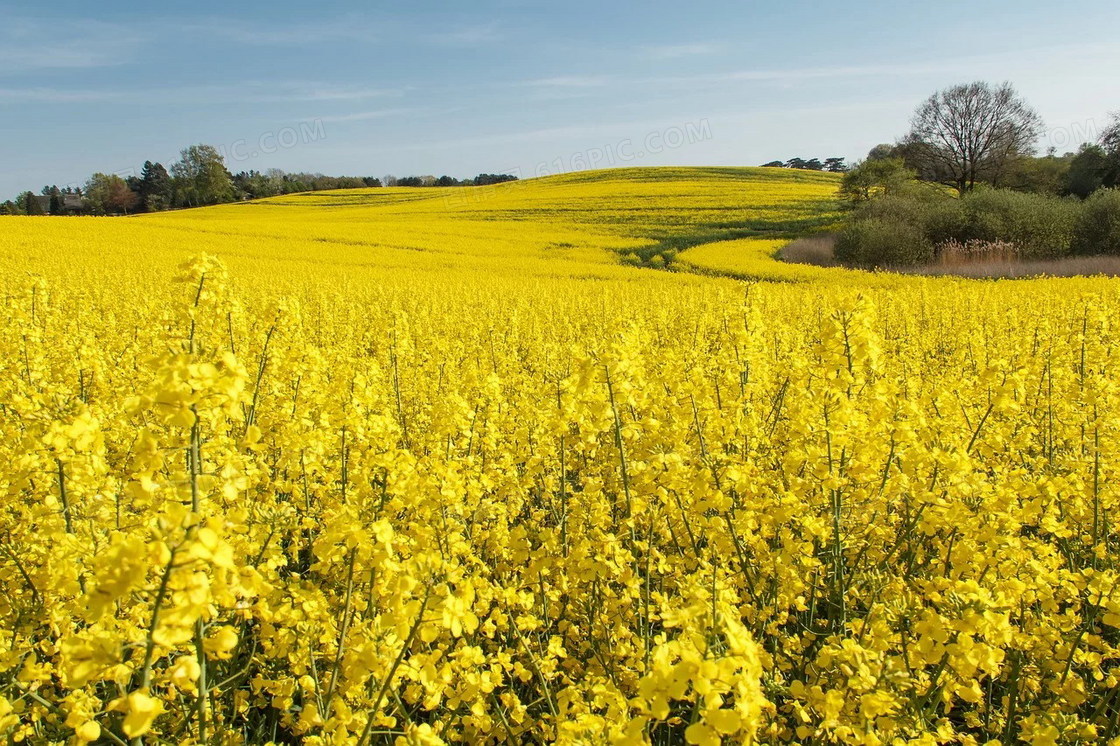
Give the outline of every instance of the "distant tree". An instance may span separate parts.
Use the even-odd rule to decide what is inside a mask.
[[[495,174],[483,173],[476,176],[472,181],[475,186],[486,186],[510,182],[519,180],[517,176],[512,174]]]
[[[47,210],[43,207],[42,203],[32,191],[27,191],[20,194],[17,198],[16,202],[19,207],[22,214],[35,216],[47,214]]]
[[[182,205],[189,207],[216,204],[233,200],[234,192],[231,175],[225,166],[223,156],[212,146],[199,144],[192,146],[181,151],[181,159],[172,166],[171,173],[175,180],[175,189],[177,193],[177,201]]]
[[[899,157],[897,150],[899,146],[892,144],[880,144],[871,148],[864,162],[890,159]]]
[[[1105,186],[1105,181],[1110,169],[1109,156],[1102,146],[1095,144],[1084,144],[1072,159],[1066,174],[1065,187],[1065,192],[1082,198],[1086,197]]]
[[[280,195],[284,184],[282,171],[279,180],[265,173],[251,170],[247,172],[240,172],[233,177],[233,182],[237,196],[249,199],[256,199]]]
[[[365,187],[381,187],[382,183],[380,179],[373,177],[364,177],[362,181]]]
[[[396,180],[396,185],[402,187],[420,187],[424,185],[422,177],[416,176],[405,176],[407,177],[402,177]]]
[[[19,215],[22,211],[17,203],[11,200],[7,200],[0,204],[0,215]]]
[[[857,165],[844,175],[839,191],[841,198],[852,203],[861,203],[870,201],[877,194],[891,194],[901,191],[916,178],[916,172],[908,168],[903,160],[899,158],[867,160]]]
[[[1107,161],[1103,178],[1103,186],[1110,188],[1120,186],[1120,112],[1113,113],[1110,124],[1105,128],[1099,140],[1099,144],[1104,151]]]
[[[1110,115],[1110,121],[1100,136],[1099,144],[1107,150],[1111,152],[1116,151],[1120,151],[1120,112],[1115,112]]]
[[[85,189],[87,202],[90,212],[101,215],[128,214],[136,209],[140,203],[140,198],[138,194],[130,189],[125,179],[115,174],[97,173],[90,177]]]
[[[824,160],[824,170],[829,172],[838,173],[843,173],[849,170],[844,157],[831,157]]]
[[[398,186],[399,181],[397,177],[390,174],[386,174],[381,180],[383,186],[388,187]]]
[[[48,211],[50,215],[60,215],[63,213],[62,200],[62,193],[57,186],[44,186],[41,193],[49,198],[49,204]]]
[[[911,129],[904,142],[912,148],[907,158],[923,178],[952,186],[962,193],[973,189],[981,181],[997,185],[1015,160],[1031,153],[1042,131],[1042,119],[1017,93],[1008,82],[996,87],[982,81],[952,87],[935,93],[917,109],[911,121]]]
[[[827,164],[816,157],[808,160],[799,157],[795,157],[785,162],[773,161],[763,166],[766,167],[783,167],[792,169],[807,170],[825,170]],[[843,159],[828,159],[831,160],[838,160],[842,163]]]
[[[168,209],[172,202],[172,184],[170,175],[166,169],[160,162],[145,161],[139,177],[132,188],[138,194],[140,202],[140,209],[151,212]]]
[[[448,175],[443,175],[438,178],[435,183],[435,186],[444,187],[458,186],[458,180]]]
[[[1004,180],[1004,186],[1017,191],[1040,194],[1061,195],[1066,193],[1071,164],[1075,157],[1072,152],[1059,156],[1052,150],[1042,157],[1022,157],[1012,164]]]

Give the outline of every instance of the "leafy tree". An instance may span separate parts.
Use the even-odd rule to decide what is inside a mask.
[[[786,164],[782,161],[778,160],[774,160],[763,164],[761,167],[768,168],[784,168]]]
[[[126,180],[115,174],[97,173],[90,177],[85,188],[86,198],[90,211],[100,215],[127,214],[135,210],[140,205],[140,198],[138,194],[130,189]]]
[[[1005,186],[1013,190],[1041,194],[1059,195],[1067,193],[1068,174],[1075,156],[1071,152],[1061,156],[1051,152],[1044,156],[1020,158],[1011,166],[1005,180]]]
[[[909,168],[901,158],[865,160],[846,173],[842,179],[839,193],[842,198],[852,203],[869,202],[876,194],[894,194],[900,192],[917,178],[916,172]]]
[[[1109,170],[1109,155],[1100,145],[1092,144],[1084,144],[1071,162],[1066,176],[1065,191],[1070,194],[1080,197],[1085,198],[1103,187]]]
[[[933,94],[915,112],[905,144],[911,146],[907,158],[909,164],[917,168],[922,178],[953,186],[961,193],[971,190],[981,181],[997,185],[1015,160],[1031,152],[1042,131],[1042,119],[1017,93],[1009,83],[993,86],[983,81],[951,87]]]
[[[824,160],[824,170],[829,172],[838,173],[843,173],[848,171],[848,167],[843,157],[831,157]]]
[[[517,181],[518,177],[512,174],[491,174],[483,173],[476,176],[473,180],[474,186],[485,186]]]
[[[172,166],[170,175],[174,177],[178,203],[190,207],[215,204],[231,201],[234,196],[232,178],[225,166],[223,156],[212,146],[200,144],[192,146],[181,151],[181,159]]]
[[[282,177],[278,180],[258,171],[251,170],[247,172],[241,172],[233,176],[233,185],[238,195],[250,199],[256,199],[275,196],[281,193],[284,183]]]
[[[891,159],[900,157],[898,150],[898,145],[890,144],[880,144],[873,147],[868,154],[865,161],[873,161]]]

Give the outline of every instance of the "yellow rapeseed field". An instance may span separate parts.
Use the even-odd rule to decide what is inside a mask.
[[[657,169],[571,175],[490,188],[338,191],[127,219],[0,218],[0,738],[23,743],[203,744],[680,743],[1013,744],[1120,743],[1120,590],[1116,558],[1120,504],[1120,283],[1105,279],[972,282],[793,267],[772,259],[782,240],[835,223],[833,176],[773,170]]]

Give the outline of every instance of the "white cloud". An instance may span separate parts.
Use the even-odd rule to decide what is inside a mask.
[[[675,59],[694,56],[704,56],[717,54],[725,50],[724,45],[713,43],[692,43],[690,44],[658,45],[646,46],[641,48],[643,55],[656,59]]]
[[[135,31],[119,25],[89,20],[41,20],[15,17],[5,18],[0,27],[0,75],[38,70],[86,69],[118,65],[133,60],[141,40]]]
[[[201,86],[162,87],[157,89],[93,89],[83,88],[69,89],[46,87],[0,88],[0,104],[20,102],[55,103],[95,103],[104,102],[139,103],[156,102],[172,106],[177,104],[194,106],[240,102],[265,103],[308,102],[350,102],[403,96],[404,89],[351,87],[312,82],[287,82],[275,83],[248,81],[236,84]]]
[[[211,34],[239,44],[262,46],[303,46],[343,40],[374,41],[384,37],[384,26],[370,18],[353,15],[347,15],[326,21],[308,21],[285,25],[270,24],[259,19],[227,21],[217,18],[201,22],[187,24],[185,28],[196,34]]]
[[[317,117],[316,120],[326,123],[337,123],[376,120],[411,114],[417,111],[413,109],[400,108],[396,109],[385,109],[351,113],[347,114]]]
[[[127,97],[128,93],[121,91],[91,90],[69,90],[39,87],[28,88],[0,88],[0,104],[22,102],[47,103],[86,103],[119,100]]]
[[[474,46],[498,41],[505,37],[498,22],[490,22],[481,24],[475,24],[439,32],[427,34],[423,38],[430,43],[442,46]]]
[[[524,81],[517,85],[536,88],[594,88],[606,86],[611,82],[611,78],[604,76],[587,76],[571,75],[569,76],[557,76]]]

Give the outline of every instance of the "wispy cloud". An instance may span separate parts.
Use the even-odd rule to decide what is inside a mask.
[[[437,32],[425,34],[423,37],[426,42],[441,46],[464,47],[496,42],[504,38],[504,34],[499,23],[494,22],[479,24],[474,24]]]
[[[596,88],[607,86],[612,80],[607,76],[587,76],[571,75],[569,76],[559,76],[535,79],[524,81],[517,85],[526,87],[546,89]]]
[[[663,90],[694,89],[705,86],[726,86],[738,83],[756,83],[790,86],[815,80],[856,81],[862,79],[920,77],[955,75],[974,75],[992,68],[1004,68],[1017,61],[1034,57],[1046,59],[1059,53],[1064,47],[1051,47],[1046,49],[1022,50],[1012,53],[977,55],[964,58],[935,58],[902,63],[877,63],[864,65],[728,69],[690,74],[675,74],[644,76],[599,76],[565,75],[524,81],[515,85],[547,90],[606,88],[613,90]],[[1083,48],[1087,54],[1091,48]]]
[[[278,84],[274,83],[257,83],[247,84],[240,88],[242,95],[255,102],[307,101],[307,102],[358,101],[381,98],[400,97],[405,93],[405,89],[358,86],[342,86],[312,82],[291,82]],[[231,87],[234,91],[239,87]]]
[[[34,87],[0,87],[0,104],[26,102],[63,104],[68,103],[141,102],[145,103],[158,102],[164,105],[219,105],[232,102],[265,103],[310,103],[352,102],[385,98],[398,98],[404,95],[405,89],[375,88],[356,86],[341,86],[311,82],[288,81],[276,82],[247,81],[233,84],[130,89],[126,88],[107,89]]]
[[[400,108],[395,109],[385,109],[350,113],[346,114],[317,117],[317,120],[326,123],[338,123],[364,121],[376,120],[408,115],[417,113],[417,109]]]
[[[0,88],[0,105],[7,103],[90,103],[125,99],[129,94],[123,91],[95,90],[68,90],[38,87],[27,88]]]
[[[90,20],[44,20],[17,17],[5,18],[0,27],[0,75],[38,70],[56,70],[97,68],[122,64],[132,60],[140,44],[141,37],[132,30],[119,25]]]
[[[642,47],[641,52],[644,56],[655,59],[674,59],[697,56],[705,56],[718,54],[725,50],[724,45],[715,43],[692,43],[690,44],[656,45]]]
[[[237,19],[233,21],[214,19],[187,24],[189,31],[208,33],[239,44],[259,46],[303,46],[343,40],[374,41],[385,37],[384,25],[369,17],[350,14],[324,21],[313,21],[285,24],[263,22],[259,19]]]

